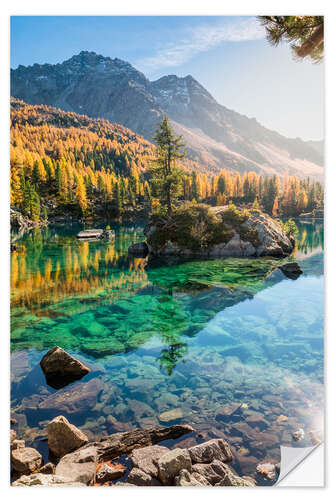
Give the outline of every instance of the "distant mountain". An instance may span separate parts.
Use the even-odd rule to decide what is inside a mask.
[[[260,125],[254,118],[250,119],[219,104],[204,87],[191,76],[180,78],[174,75],[165,76],[154,82],[150,82],[146,77],[127,62],[102,56],[92,52],[82,52],[60,64],[36,64],[28,67],[20,66],[11,72],[11,95],[32,104],[45,104],[97,118],[102,118],[125,126],[151,140],[158,121],[165,114],[169,117],[176,132],[182,134],[188,145],[188,155],[190,159],[199,162],[202,170],[216,172],[223,168],[241,172],[251,170],[262,173],[283,175],[285,172],[319,179],[323,178],[323,155],[321,149],[299,139],[289,139]]]
[[[319,152],[324,158],[324,146],[325,148],[324,140],[316,140],[318,141],[312,140],[306,141],[308,142],[306,143],[316,151]]]

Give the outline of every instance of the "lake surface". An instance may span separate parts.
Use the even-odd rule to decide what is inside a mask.
[[[61,413],[93,439],[115,432],[178,423],[189,423],[197,432],[178,441],[176,446],[188,446],[215,437],[224,437],[231,445],[236,458],[232,466],[240,473],[254,476],[256,465],[264,460],[280,461],[280,446],[311,446],[309,431],[322,431],[323,425],[324,392],[323,353],[324,286],[323,267],[323,224],[319,222],[297,222],[299,229],[297,250],[294,257],[302,267],[304,273],[296,280],[288,279],[277,267],[279,261],[271,258],[254,259],[174,260],[148,262],[147,258],[128,258],[127,249],[131,243],[143,239],[143,224],[112,224],[117,234],[114,242],[97,241],[81,242],[74,237],[82,226],[37,229],[19,241],[18,250],[11,254],[11,398],[12,414],[18,421],[18,436],[42,452],[47,460],[46,423]],[[48,386],[39,365],[42,356],[55,345],[59,345],[91,368],[91,373],[79,381],[57,390]],[[303,441],[293,442],[292,433],[302,427],[307,435]]]

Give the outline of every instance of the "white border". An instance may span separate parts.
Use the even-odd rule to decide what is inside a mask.
[[[1,341],[1,409],[1,447],[0,488],[3,493],[11,497],[34,498],[44,498],[46,494],[51,498],[57,498],[60,493],[63,498],[78,495],[82,498],[90,498],[94,496],[121,498],[134,497],[167,497],[172,492],[172,496],[191,497],[201,498],[202,494],[216,497],[245,495],[249,497],[253,497],[282,494],[281,488],[243,488],[211,489],[192,488],[174,489],[164,488],[159,489],[151,488],[111,488],[99,488],[92,490],[88,488],[81,488],[77,490],[49,488],[46,493],[45,488],[8,488],[8,453],[9,445],[8,430],[9,408],[9,230],[8,204],[9,200],[9,146],[9,130],[8,126],[9,106],[9,15],[216,15],[301,14],[306,15],[325,14],[325,37],[326,105],[326,109],[333,109],[329,89],[333,89],[332,68],[332,49],[331,45],[333,24],[331,17],[332,0],[288,0],[272,1],[254,0],[248,1],[234,0],[230,2],[208,0],[197,2],[189,0],[169,0],[163,3],[150,0],[126,0],[121,2],[97,1],[84,3],[80,0],[49,2],[42,1],[4,0],[1,6],[0,26],[1,46],[1,68],[2,72],[1,85],[1,165],[0,169],[1,205],[1,309],[2,329],[0,337]],[[325,231],[326,253],[326,295],[332,299],[330,292],[330,261],[328,251],[330,247],[331,231],[332,197],[327,194],[331,186],[333,164],[329,139],[332,129],[330,116],[326,116],[326,218]],[[329,352],[330,341],[328,331],[330,325],[329,308],[326,308],[326,357]],[[306,487],[300,490],[303,499],[312,498],[314,493],[313,488]],[[329,476],[327,480],[328,488],[316,489],[315,495],[326,496],[331,488]],[[328,399],[326,421],[330,421],[332,398],[328,397],[332,389],[326,392]],[[326,454],[326,472],[333,468]],[[284,488],[283,495],[294,495],[294,491]],[[330,430],[326,428],[326,448],[330,448],[328,441]],[[308,484],[308,470],[304,479],[304,484]],[[328,376],[330,363],[326,363]]]

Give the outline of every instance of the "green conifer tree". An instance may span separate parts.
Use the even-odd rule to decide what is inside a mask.
[[[176,136],[173,131],[166,116],[165,116],[158,126],[154,139],[157,145],[156,152],[156,158],[149,167],[149,171],[154,189],[161,204],[166,205],[168,214],[171,217],[173,202],[180,196],[183,171],[176,166],[176,161],[184,157],[186,153],[183,151],[184,145],[180,136]]]

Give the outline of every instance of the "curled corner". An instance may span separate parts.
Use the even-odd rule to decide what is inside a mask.
[[[281,455],[281,461],[279,478],[274,486],[278,486],[281,481],[294,469],[302,462],[316,449],[320,446],[320,442],[318,445],[302,448],[297,448],[282,446],[280,446]]]

